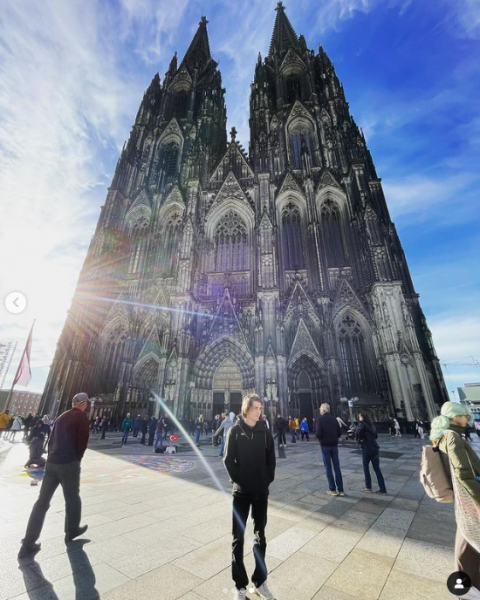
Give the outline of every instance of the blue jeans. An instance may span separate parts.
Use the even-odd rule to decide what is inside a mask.
[[[337,491],[342,492],[344,491],[342,475],[341,473],[339,459],[338,448],[336,445],[331,447],[321,447],[322,456],[325,468],[330,491]],[[332,463],[333,465],[333,471],[332,468]]]
[[[198,444],[200,439],[201,431],[201,429],[196,429],[195,432],[195,443]]]
[[[123,432],[122,440],[122,444],[126,444],[128,439],[129,431],[127,430]]]
[[[295,429],[292,429],[290,430],[291,434],[291,443],[296,443],[296,433]]]
[[[223,457],[225,442],[225,436],[221,436],[220,440],[219,449],[219,456]]]
[[[365,478],[365,487],[371,489],[372,487],[371,477],[369,467],[369,463],[371,462],[376,475],[380,491],[386,492],[386,487],[383,475],[381,472],[379,464],[379,448],[367,445],[368,444],[362,444],[362,452],[363,466]]]
[[[155,448],[156,448],[163,445],[163,433],[157,433],[156,441],[155,444]]]

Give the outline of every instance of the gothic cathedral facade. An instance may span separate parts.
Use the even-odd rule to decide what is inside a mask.
[[[433,418],[447,394],[431,337],[366,141],[349,112],[342,85],[322,46],[316,55],[295,32],[280,1],[268,56],[256,63],[250,97],[250,145],[248,155],[237,140],[234,127],[227,141],[225,94],[218,65],[211,55],[204,17],[180,65],[173,57],[162,84],[157,73],[144,95],[131,134],[121,154],[84,265],[43,395],[43,410],[54,415],[67,408],[73,394],[84,390],[102,402],[95,406],[110,415],[158,413],[157,394],[181,420],[204,414],[208,418],[225,410],[239,411],[242,395],[253,390],[263,397],[268,417],[279,414],[313,418],[321,402],[328,401],[336,413],[348,418],[349,407],[370,407],[375,420]]]

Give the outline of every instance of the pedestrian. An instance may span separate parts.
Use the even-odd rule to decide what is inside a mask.
[[[278,443],[279,448],[287,446],[286,445],[285,433],[288,425],[286,420],[278,413],[275,423],[277,437]]]
[[[370,416],[364,412],[359,412],[359,419],[360,422],[356,432],[357,443],[361,446],[362,452],[362,457],[365,480],[365,487],[361,489],[364,492],[372,492],[371,475],[370,476],[369,464],[371,463],[376,475],[379,487],[379,489],[374,493],[383,495],[387,493],[384,477],[380,469],[379,446],[377,441],[378,435],[375,427],[372,423]]]
[[[14,443],[16,436],[17,432],[21,431],[22,427],[22,420],[20,416],[21,415],[16,415],[13,420],[11,427],[11,431],[9,441],[12,443]]]
[[[480,421],[474,420],[474,428],[476,432],[478,437],[480,437]]]
[[[15,417],[14,415],[10,415],[8,422],[6,424],[4,438],[6,441],[11,435],[11,431]]]
[[[218,428],[215,432],[215,437],[220,437],[219,458],[223,458],[224,449],[226,437],[229,431],[234,424],[235,418],[235,412],[230,412],[227,418],[223,420]]]
[[[109,421],[106,416],[103,416],[101,421],[100,424],[100,429],[102,433],[101,438],[101,439],[105,439],[106,433],[107,430],[109,425]]]
[[[41,456],[45,453],[44,446],[44,435],[41,431],[38,436],[35,436],[29,444],[29,458],[25,465],[25,469],[33,466],[41,467],[45,466],[46,460]]]
[[[418,427],[417,432],[420,438],[420,439],[424,439],[424,425],[422,421],[418,421]]]
[[[138,437],[138,434],[141,428],[142,420],[141,416],[139,415],[136,416],[133,422],[133,431],[132,436],[134,437]]]
[[[342,475],[339,462],[338,441],[341,437],[341,429],[339,424],[335,417],[330,413],[330,405],[327,403],[322,403],[320,407],[320,415],[317,421],[316,430],[316,435],[321,446],[321,451],[328,481],[329,489],[326,493],[333,496],[345,496]]]
[[[97,416],[93,424],[92,429],[92,434],[95,434],[99,432],[100,426],[100,418],[101,417]]]
[[[26,532],[18,556],[20,558],[39,551],[41,546],[37,541],[40,536],[44,522],[52,497],[60,484],[64,495],[66,508],[65,523],[65,541],[69,542],[87,531],[88,525],[81,526],[80,465],[87,446],[89,435],[89,419],[85,412],[89,405],[89,399],[86,393],[81,392],[72,398],[72,408],[58,417],[55,423],[49,443],[45,472],[38,500],[34,505],[28,523]]]
[[[265,423],[268,429],[270,429],[270,424],[268,420],[266,415],[264,413],[262,416],[262,419]]]
[[[306,417],[305,417],[300,424],[301,436],[302,441],[304,441],[304,437],[306,437],[307,442],[309,442],[309,427],[308,422]]]
[[[8,409],[1,413],[0,414],[0,439],[2,435],[2,434],[6,431],[8,423],[10,422],[11,418],[10,412]]]
[[[155,450],[158,446],[162,447],[163,445],[164,427],[165,427],[164,423],[164,419],[160,416],[156,424],[156,437],[154,449]]]
[[[151,419],[149,425],[149,438],[148,445],[153,447],[156,430],[157,424],[157,420],[155,417],[151,417]]]
[[[41,425],[41,430],[44,434],[45,438],[44,443],[44,449],[46,450],[48,442],[49,442],[51,431],[50,419],[49,415],[43,415],[45,416],[41,419],[42,427]]]
[[[391,418],[389,421],[389,427],[390,435],[391,437],[395,436],[395,419]]]
[[[142,437],[140,443],[141,444],[145,445],[146,441],[146,436],[148,432],[149,426],[149,418],[145,417],[144,417],[141,422],[141,429]]]
[[[247,520],[251,509],[254,528],[254,539],[253,554],[255,561],[255,569],[251,578],[254,588],[254,592],[264,600],[275,600],[267,585],[268,572],[265,561],[266,545],[265,530],[267,518],[269,485],[274,481],[276,461],[273,437],[261,418],[263,405],[258,394],[248,394],[243,398],[241,415],[230,429],[227,437],[224,463],[233,484],[233,531],[232,554],[232,577],[235,584],[235,600],[245,600],[249,580],[244,563],[244,538]]]
[[[397,437],[402,437],[400,425],[397,419],[395,417],[393,420],[393,424],[396,438]]]
[[[204,420],[204,419],[203,415],[200,415],[197,420],[195,424],[195,445],[200,448],[199,442],[202,431]]]
[[[121,427],[122,432],[123,432],[121,445],[125,444],[127,444],[128,438],[129,433],[132,428],[133,425],[130,413],[127,413],[126,417],[123,421]]]
[[[190,435],[194,436],[196,431],[196,422],[193,418],[189,420],[189,435]]]
[[[441,408],[441,415],[432,420],[430,437],[433,446],[439,449],[445,470],[452,482],[455,505],[455,515],[457,526],[455,545],[455,571],[461,571],[469,575],[474,591],[471,589],[468,596],[476,597],[475,592],[480,596],[480,539],[478,522],[480,507],[480,458],[463,437],[472,417],[470,411],[466,406],[456,402],[445,402]]]
[[[300,421],[298,417],[295,417],[295,429],[297,437],[297,440],[300,435]]]
[[[25,417],[23,421],[24,429],[24,437],[22,441],[27,442],[29,434],[33,419],[33,416],[30,411],[27,416],[28,417]]]
[[[289,430],[291,434],[291,443],[296,443],[296,426],[295,419],[290,415],[288,418],[288,424]]]

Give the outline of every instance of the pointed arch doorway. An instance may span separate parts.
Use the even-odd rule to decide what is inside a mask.
[[[289,387],[293,392],[293,406],[290,410],[299,418],[302,419],[306,417],[311,431],[313,426],[313,418],[317,419],[319,405],[322,401],[323,391],[322,381],[324,373],[322,362],[316,357],[307,354],[303,354],[295,359],[289,370]]]
[[[218,366],[213,379],[213,416],[222,412],[234,412],[236,415],[240,413],[243,394],[243,380],[241,372],[233,360],[227,358]]]

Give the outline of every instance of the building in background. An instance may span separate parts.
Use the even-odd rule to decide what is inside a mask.
[[[9,405],[9,410],[11,415],[20,415],[25,418],[30,413],[34,415],[39,412],[42,395],[42,393],[39,393],[27,391],[20,391],[14,390]],[[10,388],[8,389],[0,389],[0,412],[4,411],[10,391]]]
[[[278,412],[312,419],[321,402],[329,401],[336,413],[348,418],[348,400],[354,398],[355,409],[369,406],[376,420],[433,418],[448,397],[430,333],[366,141],[350,113],[342,85],[324,49],[310,50],[303,35],[297,35],[279,2],[268,55],[253,65],[250,101],[250,143],[248,156],[232,128],[227,142],[225,94],[218,65],[211,55],[205,16],[181,62],[174,56],[162,82],[157,73],[144,95],[129,139],[123,149],[83,267],[71,308],[53,362],[43,398],[43,411],[56,414],[66,408],[75,392],[88,391],[116,414],[158,412],[152,393],[158,394],[181,419],[239,409],[243,394],[254,390],[264,398],[269,417]]]
[[[465,403],[471,408],[472,412],[476,413],[477,418],[480,418],[480,382],[475,383],[465,383],[463,387],[458,387],[457,389],[458,395],[460,402]]]

